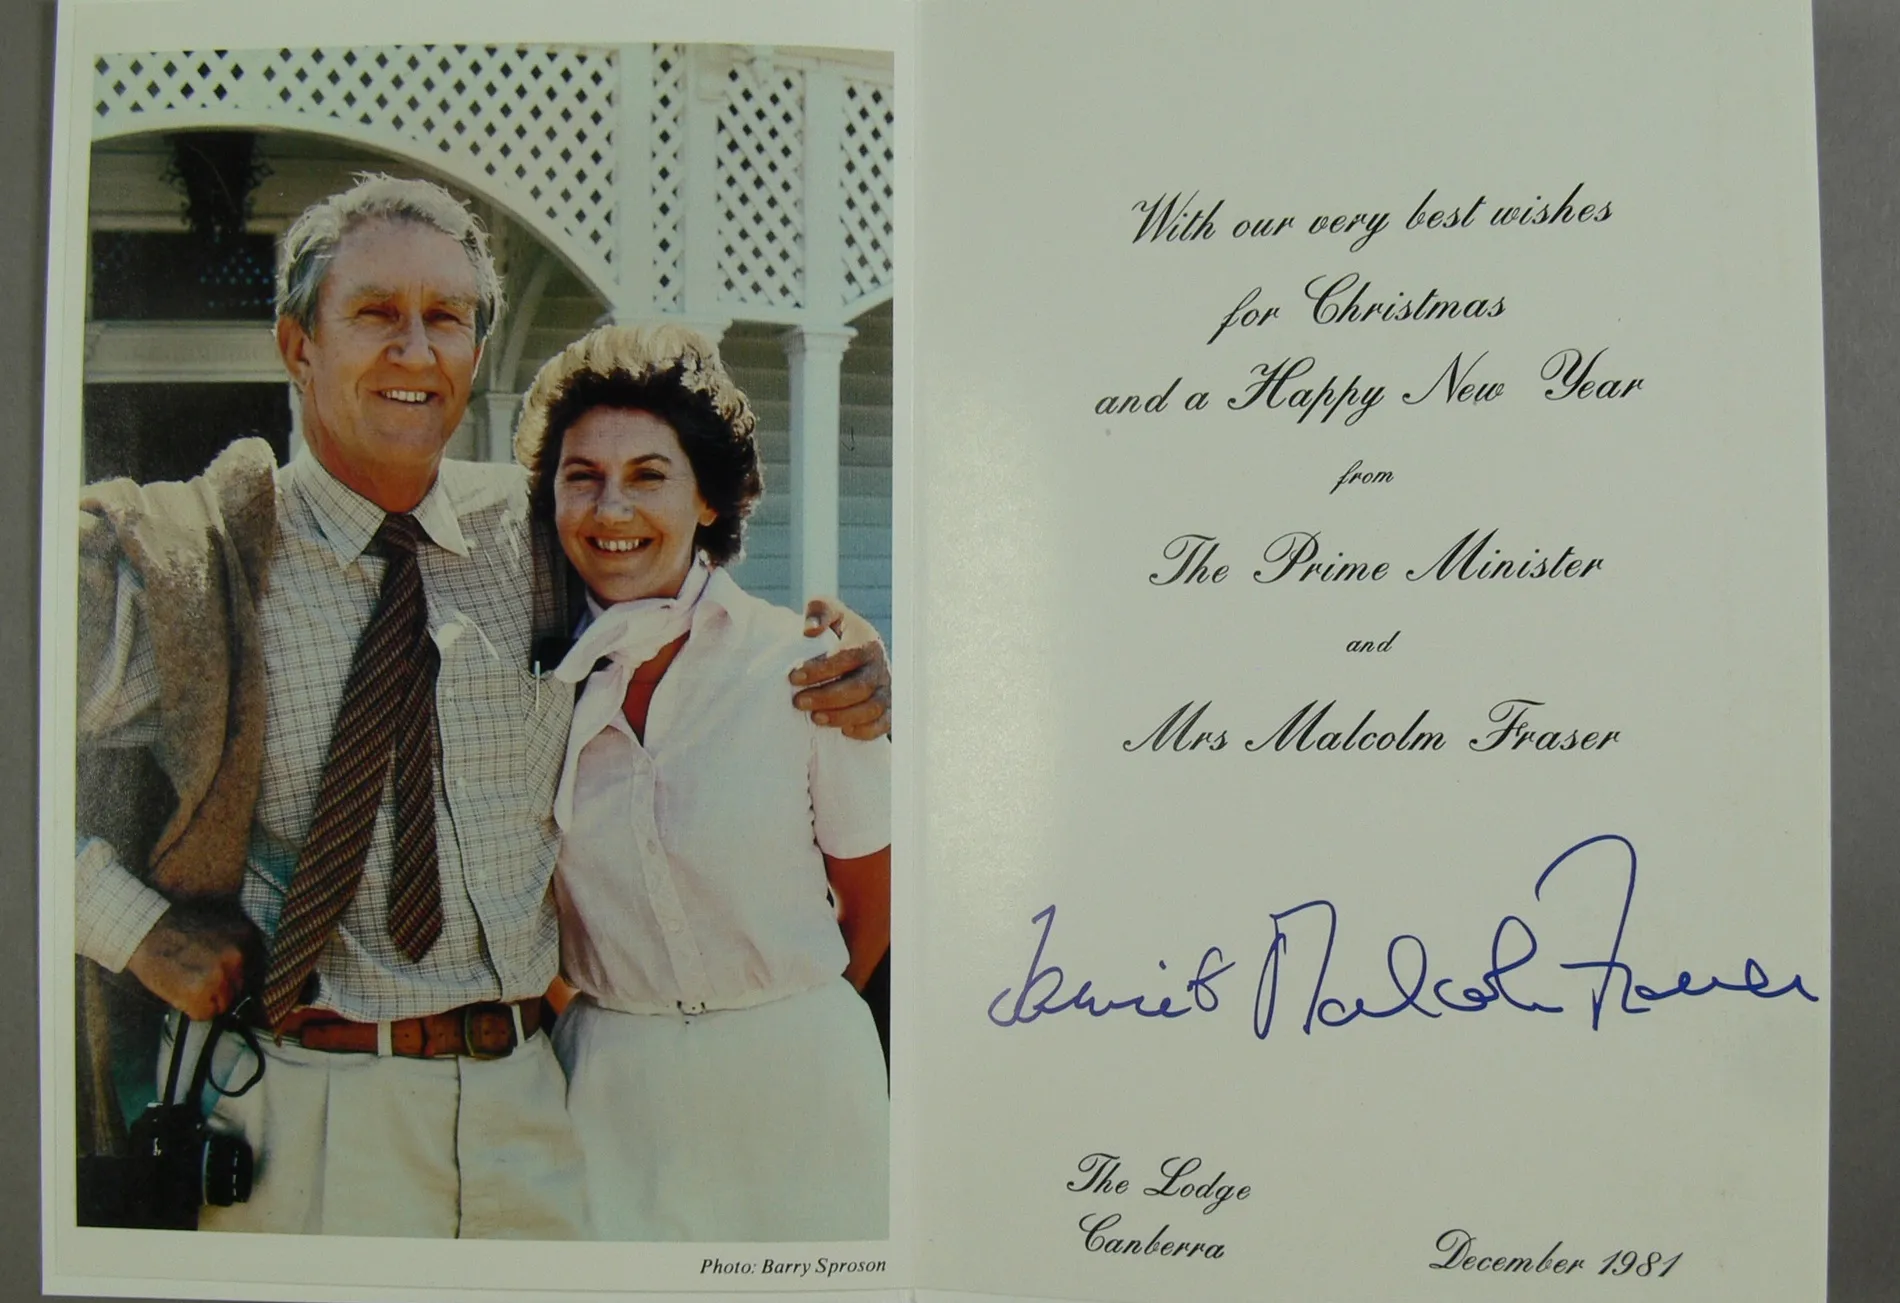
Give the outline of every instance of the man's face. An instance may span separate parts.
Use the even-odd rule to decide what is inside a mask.
[[[453,238],[429,226],[405,222],[374,221],[351,229],[338,245],[320,293],[313,333],[287,318],[277,322],[278,346],[304,400],[304,440],[327,470],[359,494],[389,511],[409,511],[432,486],[444,449],[466,409],[480,352],[476,339],[477,281],[466,253]]]

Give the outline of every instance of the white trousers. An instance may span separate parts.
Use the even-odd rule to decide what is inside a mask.
[[[569,1004],[555,1031],[556,1048],[569,1072],[569,1110],[585,1154],[589,1200],[597,1238],[616,1240],[773,1241],[882,1240],[888,1235],[889,1096],[884,1063],[870,1012],[849,984],[841,980],[756,1007],[692,1015],[623,1013],[602,1008],[584,996]]]
[[[579,1153],[565,1107],[565,1080],[546,1035],[535,1035],[504,1059],[417,1059],[307,1050],[258,1033],[265,1057],[264,1078],[242,1097],[217,1099],[208,1121],[214,1131],[241,1136],[252,1146],[257,1171],[250,1201],[227,1208],[204,1208],[201,1229],[410,1237],[584,1238],[588,1231]],[[240,1038],[226,1033],[216,1048],[214,1080],[240,1085],[256,1062]],[[192,1024],[186,1066],[188,1073],[204,1025]],[[160,1054],[161,1090],[171,1045],[166,1041]]]

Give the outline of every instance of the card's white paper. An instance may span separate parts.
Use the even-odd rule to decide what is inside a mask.
[[[1124,1300],[1619,1297],[1786,1300],[1820,1295],[1824,1260],[1828,942],[1824,483],[1808,17],[1804,4],[1535,6],[1457,2],[1170,6],[947,4],[922,10],[916,265],[924,811],[919,1283],[951,1289]]]
[[[84,275],[85,83],[96,50],[441,40],[524,41],[687,40],[896,48],[900,73],[898,384],[899,747],[915,802],[900,806],[891,1268],[876,1288],[1100,1300],[1622,1297],[1779,1301],[1819,1295],[1824,1273],[1828,985],[1825,577],[1817,233],[1808,10],[1791,0],[1595,5],[1583,16],[1493,0],[1124,6],[929,0],[918,5],[445,7],[324,6],[321,13],[157,4],[71,7],[62,33],[50,307],[46,665],[66,664]],[[71,1224],[70,794],[51,783],[42,822],[47,1287],[88,1292],[251,1297],[601,1296],[665,1288],[773,1289],[767,1280],[700,1279],[690,1250],[276,1239],[229,1244]],[[71,684],[43,685],[49,774],[70,754]]]

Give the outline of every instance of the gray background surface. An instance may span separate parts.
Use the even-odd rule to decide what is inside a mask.
[[[1815,0],[1832,560],[1835,965],[1832,984],[1833,1048],[1830,1303],[1893,1303],[1900,1298],[1900,1046],[1895,1043],[1900,947],[1900,804],[1892,792],[1900,764],[1900,465],[1892,440],[1900,355],[1900,4],[1892,0]],[[15,706],[0,731],[0,992],[0,1033],[4,1138],[0,1138],[0,1300],[39,1298],[37,1137],[35,956],[36,668],[40,393],[54,4],[52,0],[0,0],[0,249],[0,427],[13,462],[0,479],[0,679],[16,685]],[[1591,38],[1585,3],[1573,7],[1586,59]]]

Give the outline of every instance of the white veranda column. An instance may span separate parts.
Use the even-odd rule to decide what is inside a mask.
[[[304,447],[303,416],[301,395],[295,383],[287,383],[287,394],[290,417],[290,429],[288,439],[286,463],[295,459]]]
[[[792,595],[797,604],[817,595],[837,595],[839,588],[839,438],[841,361],[855,331],[849,328],[794,327],[780,337],[790,365],[790,470]]]
[[[492,389],[484,394],[486,412],[484,447],[479,450],[480,460],[505,462],[514,460],[513,437],[515,426],[525,395]]]

